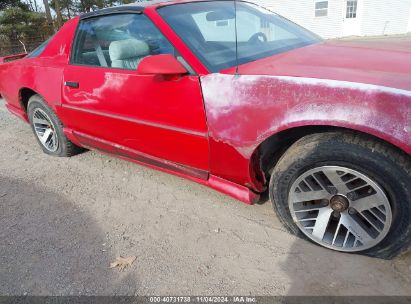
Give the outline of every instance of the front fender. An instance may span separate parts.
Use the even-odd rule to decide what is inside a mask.
[[[237,166],[249,172],[250,163],[239,163],[249,161],[256,148],[266,139],[274,134],[290,128],[311,125],[337,126],[356,130],[371,134],[395,145],[411,155],[411,91],[375,85],[356,83],[341,81],[282,76],[253,76],[217,74],[211,74],[201,78],[202,86],[211,142],[211,170],[215,169],[220,173],[227,169],[232,174],[232,169],[223,167],[220,163],[214,165],[212,160],[221,159],[222,155],[213,155],[213,144],[218,154],[230,151],[238,153],[229,157],[239,160]]]

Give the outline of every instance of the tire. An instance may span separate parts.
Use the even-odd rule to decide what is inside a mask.
[[[356,253],[379,258],[390,259],[405,251],[411,244],[411,164],[409,156],[391,145],[362,134],[347,132],[328,132],[305,136],[293,144],[284,154],[273,169],[269,187],[269,193],[274,210],[287,229],[293,234],[333,250]]]
[[[45,154],[61,157],[69,157],[77,154],[83,151],[84,149],[74,144],[64,135],[62,123],[40,95],[34,95],[29,99],[27,110],[29,120],[31,127],[36,139]],[[44,139],[44,144],[40,138]]]

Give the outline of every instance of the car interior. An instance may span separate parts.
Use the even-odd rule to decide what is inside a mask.
[[[106,16],[85,21],[80,25],[75,46],[73,62],[77,64],[135,70],[142,59],[147,56],[159,54],[175,54],[174,48],[150,21],[144,15],[130,14],[121,15],[123,20],[119,23],[120,15]]]

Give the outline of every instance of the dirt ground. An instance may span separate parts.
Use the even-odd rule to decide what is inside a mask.
[[[171,295],[411,295],[411,252],[391,261],[333,252],[316,246],[287,234],[272,211],[269,202],[259,205],[249,206],[195,183],[95,152],[87,152],[72,158],[52,158],[41,152],[28,125],[8,113],[4,106],[4,101],[0,99],[0,294],[5,295]],[[138,257],[132,267],[122,272],[107,267],[118,255]]]

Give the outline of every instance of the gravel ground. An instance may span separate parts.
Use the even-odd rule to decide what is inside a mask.
[[[95,152],[87,152],[72,158],[53,158],[42,153],[27,125],[6,111],[4,101],[0,100],[0,294],[7,295],[126,295],[236,295],[411,295],[411,252],[391,261],[333,252],[316,246],[287,234],[272,211],[269,201],[259,205],[249,206],[195,183]],[[131,267],[122,272],[107,267],[119,255],[138,257]]]

